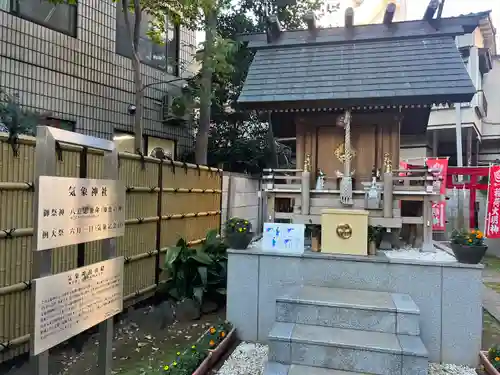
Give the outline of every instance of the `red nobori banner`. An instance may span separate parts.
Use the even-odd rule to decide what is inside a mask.
[[[438,190],[441,195],[446,195],[446,180],[448,165],[448,158],[427,158],[426,161],[426,166],[430,169],[433,176],[438,178],[438,182],[435,182],[435,189]]]
[[[434,231],[444,231],[446,228],[446,212],[445,210],[446,204],[444,195],[446,194],[446,180],[448,165],[448,158],[430,158],[426,160],[426,165],[431,171],[431,172],[438,180],[434,182],[434,191],[439,191],[442,197],[439,201],[434,201],[432,204],[432,226]]]
[[[489,171],[489,182],[487,204],[486,220],[485,229],[485,236],[488,238],[500,238],[499,214],[500,208],[500,165],[496,165],[494,166],[490,166]]]
[[[432,224],[433,230],[438,231],[445,231],[446,227],[446,220],[445,222],[446,214],[445,210],[446,204],[444,200],[440,202],[433,202],[432,205],[432,217],[433,221]]]

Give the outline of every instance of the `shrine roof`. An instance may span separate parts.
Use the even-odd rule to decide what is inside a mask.
[[[480,19],[480,14],[476,14],[438,20],[401,22],[387,25],[383,24],[325,29],[318,29],[315,33],[308,30],[283,32],[275,42],[267,43],[265,34],[246,35],[250,47],[257,50],[238,101],[244,108],[255,109],[340,108],[379,105],[388,106],[413,105],[427,105],[446,102],[469,102],[476,92],[455,42],[454,37],[474,30]]]

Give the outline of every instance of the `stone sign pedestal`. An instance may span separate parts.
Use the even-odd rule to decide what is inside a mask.
[[[322,253],[330,253],[354,255],[360,255],[364,256],[368,255],[368,245],[367,241],[368,235],[368,218],[369,212],[364,210],[340,209],[326,209],[322,211],[321,223]]]

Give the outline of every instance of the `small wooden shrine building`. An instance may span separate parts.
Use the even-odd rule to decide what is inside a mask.
[[[394,166],[399,162],[399,133],[409,134],[425,132],[431,105],[441,103],[469,102],[476,91],[468,74],[454,39],[478,25],[474,16],[436,19],[431,15],[422,20],[392,23],[388,16],[382,24],[353,26],[347,14],[345,27],[319,29],[311,22],[308,30],[282,31],[272,23],[280,21],[271,17],[270,32],[241,36],[256,53],[238,101],[243,108],[282,113],[293,113],[293,115],[273,115],[273,123],[276,127],[294,129],[297,137],[297,166],[302,166],[305,154],[311,154],[312,170],[322,169],[327,176],[342,168],[342,162],[332,157],[332,153],[344,140],[344,131],[336,125],[338,115],[348,109],[352,109],[351,134],[352,146],[357,156],[353,160],[352,168],[360,175],[370,176],[374,161],[381,168],[384,152],[390,152]]]
[[[440,18],[439,2],[431,0],[422,20],[399,22],[392,22],[395,9],[394,4],[389,4],[382,24],[354,26],[352,8],[348,8],[345,15],[345,27],[317,28],[313,13],[306,16],[307,30],[283,31],[276,16],[269,16],[267,33],[249,34],[240,37],[256,52],[237,103],[244,109],[270,112],[275,135],[296,138],[296,166],[296,176],[303,171],[310,170],[310,187],[302,184],[298,191],[302,198],[297,198],[293,214],[281,216],[295,222],[314,223],[314,198],[323,198],[317,209],[335,207],[333,203],[325,206],[324,196],[314,187],[319,173],[326,176],[327,183],[321,192],[339,196],[340,207],[367,209],[365,195],[369,185],[399,165],[400,134],[418,134],[426,131],[431,107],[436,104],[469,102],[476,92],[454,38],[476,29],[479,21],[474,15],[449,18]],[[382,217],[399,220],[377,222],[376,218],[383,213],[370,212],[373,219],[371,223],[387,227],[400,228],[406,219],[392,209],[399,207],[391,201]],[[430,208],[424,207],[420,212],[421,220],[407,219],[406,223],[429,225]],[[420,186],[420,200],[427,205],[431,205],[430,191],[424,186]],[[394,189],[408,192],[412,188],[406,185]],[[294,191],[290,184],[287,198]]]

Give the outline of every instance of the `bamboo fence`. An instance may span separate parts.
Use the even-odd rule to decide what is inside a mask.
[[[220,229],[222,171],[218,169],[124,153],[119,153],[119,177],[126,184],[126,235],[117,239],[117,255],[125,257],[124,302],[128,306],[152,294],[165,277],[161,271],[164,255],[169,247],[182,237],[194,245],[202,242],[208,229]],[[30,299],[33,223],[34,171],[35,139],[30,137],[20,137],[16,154],[8,142],[6,133],[0,133],[0,363],[28,351],[31,325],[30,318]],[[103,152],[69,145],[61,145],[57,152],[57,176],[102,178]],[[52,273],[57,273],[101,261],[100,241],[54,249],[53,253]],[[52,193],[46,190],[42,195]]]

